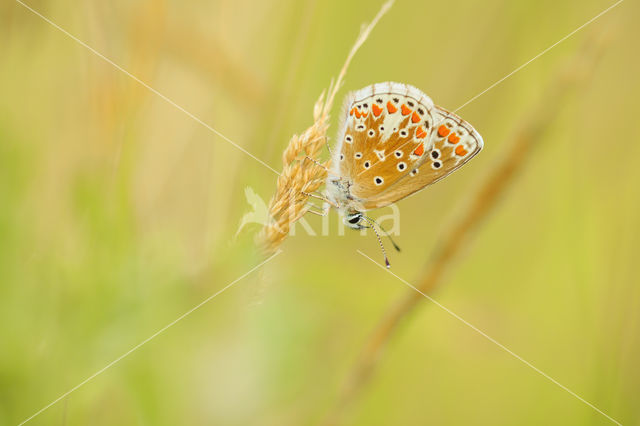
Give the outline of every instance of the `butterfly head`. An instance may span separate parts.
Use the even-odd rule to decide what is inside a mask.
[[[363,212],[353,212],[355,213],[350,213],[345,215],[344,220],[345,225],[346,225],[351,228],[357,230],[365,228],[362,223],[363,216]]]

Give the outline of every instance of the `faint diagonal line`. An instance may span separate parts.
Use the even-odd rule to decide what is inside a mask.
[[[590,24],[623,2],[625,0],[620,0],[610,6],[571,32],[538,54],[528,61],[521,65],[511,72],[499,80],[494,83],[486,89],[476,95],[453,111],[455,113],[473,101],[498,85],[546,53]]]
[[[535,371],[588,406],[602,415],[614,423],[623,426],[618,421],[611,417],[595,406],[538,368],[520,356],[515,353],[499,342],[443,305],[402,278],[384,267],[367,255],[358,249],[357,252],[385,271],[392,275],[409,287],[417,292],[452,316],[478,333]]]
[[[32,415],[17,425],[19,426],[23,425],[31,420],[72,393],[126,357],[180,321],[241,280],[270,261],[282,252],[280,249],[276,253],[254,267],[239,277],[186,312],[132,348],[109,363],[104,367],[93,374]]]
[[[261,164],[275,173],[279,175],[279,172],[262,160],[258,158],[223,134],[187,110],[128,71],[113,61],[67,31],[31,7],[20,0],[14,0],[18,3],[70,38],[90,51],[94,54],[113,66],[120,71],[131,78],[144,87],[161,98],[172,106],[181,111],[194,120],[235,147]]]
[[[473,97],[453,111],[455,113],[475,100],[507,79],[543,55],[593,22],[623,2],[625,0],[618,0],[616,3],[610,6],[571,32],[535,56],[506,75],[478,94]],[[370,168],[361,171],[357,176],[371,169],[375,164],[379,163],[378,158],[375,158]],[[395,150],[401,149],[413,140],[409,140],[403,144]],[[385,150],[385,155],[387,155]]]

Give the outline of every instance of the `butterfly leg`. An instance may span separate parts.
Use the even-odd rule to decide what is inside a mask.
[[[305,156],[305,159],[310,161],[314,163],[318,166],[323,168],[325,171],[329,172],[328,168],[324,165],[316,160],[308,156]]]
[[[319,209],[318,207],[312,204],[309,204],[310,208],[306,211],[308,212],[323,217],[327,215],[328,211],[329,210],[324,209],[320,211],[318,211]]]
[[[327,173],[327,174],[332,175],[337,177],[341,177],[335,173],[327,168],[325,165],[312,158],[308,156],[305,156],[305,160],[308,160],[312,162],[318,166],[323,168]]]
[[[318,195],[301,191],[302,194],[308,197],[312,197],[313,198],[318,199],[334,207],[334,208],[338,208],[338,205],[333,202],[323,195]]]

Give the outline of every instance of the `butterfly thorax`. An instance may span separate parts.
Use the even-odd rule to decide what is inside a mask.
[[[327,179],[326,190],[327,198],[335,205],[336,205],[340,213],[346,216],[365,211],[365,210],[361,202],[351,194],[350,189],[353,183],[348,179],[339,177],[331,176]]]

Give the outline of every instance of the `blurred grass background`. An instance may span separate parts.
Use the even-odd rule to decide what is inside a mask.
[[[17,424],[258,263],[251,244],[255,225],[233,240],[241,215],[248,210],[243,189],[249,185],[267,200],[275,187],[276,175],[12,0],[0,6],[0,424]],[[577,48],[590,30],[601,28],[614,36],[589,85],[567,103],[509,193],[435,298],[625,425],[640,424],[640,293],[635,263],[640,243],[639,137],[633,127],[639,110],[638,5],[629,0],[460,111],[485,137],[485,150],[465,168],[425,192],[401,202],[401,254],[391,255],[395,274],[414,279],[466,193],[500,155],[503,143],[536,100],[560,62]],[[379,258],[376,239],[349,232],[344,236],[311,237],[302,233],[285,241],[284,252],[263,270],[266,286],[253,274],[33,420],[30,424],[79,425],[146,424],[295,425],[316,423],[328,409],[363,342],[390,302],[407,290],[404,285],[354,252],[357,248]],[[340,68],[363,22],[371,19],[381,5],[366,1],[221,0],[180,2],[173,0],[86,2],[35,0],[28,4],[278,170],[287,139],[310,125],[312,104]],[[418,424],[610,424],[603,417],[425,300],[387,351],[378,373],[346,423],[359,425]],[[344,93],[378,81],[395,80],[417,85],[443,107],[454,109],[613,3],[600,0],[578,2],[485,0],[445,2],[398,1],[357,55],[349,71]],[[307,219],[319,231],[320,219]]]

